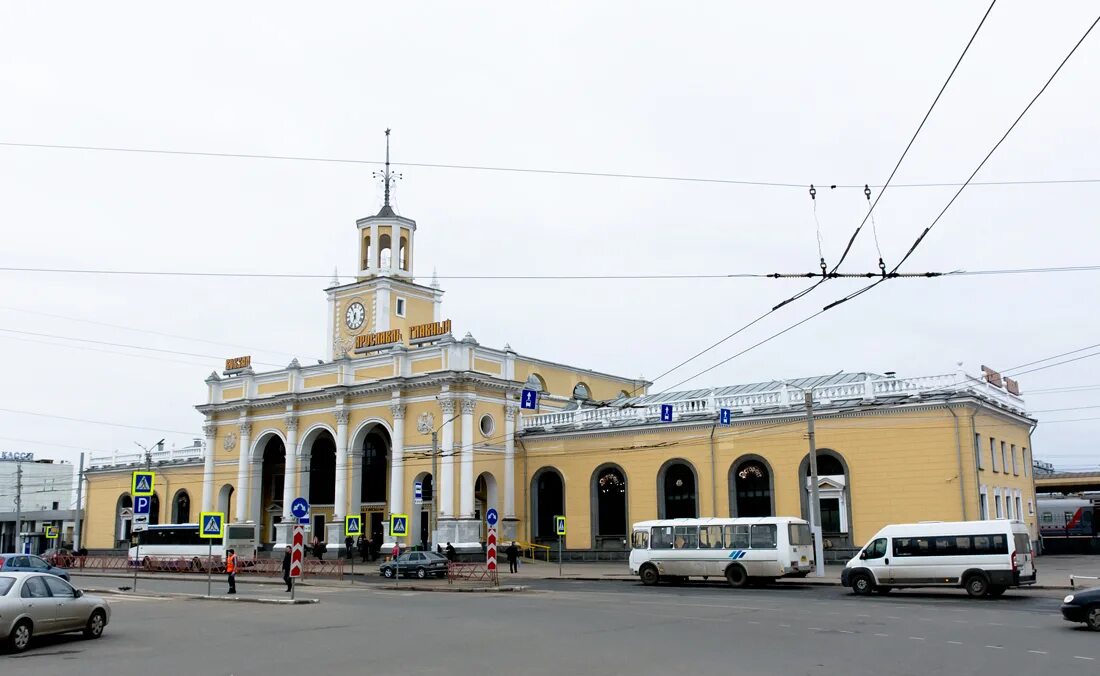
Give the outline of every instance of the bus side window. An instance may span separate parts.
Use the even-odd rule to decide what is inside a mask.
[[[652,549],[665,549],[672,548],[673,544],[672,535],[672,526],[661,526],[659,527],[652,527],[651,534]]]
[[[638,549],[648,549],[648,533],[642,529],[638,531],[634,531],[633,536],[633,548]]]
[[[675,537],[675,548],[680,549],[694,549],[698,548],[699,540],[699,530],[697,526],[676,526],[674,531]]]
[[[754,549],[775,549],[777,546],[777,527],[773,524],[751,525],[751,547]]]
[[[723,530],[722,526],[705,526],[700,528],[700,548],[722,549],[723,545],[722,540]]]
[[[749,548],[749,527],[746,525],[730,525],[725,527],[726,531],[726,549],[745,549]]]

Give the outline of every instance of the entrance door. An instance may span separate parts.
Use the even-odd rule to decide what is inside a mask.
[[[383,525],[383,512],[370,512],[370,534],[372,542],[379,544],[383,541],[384,534]]]
[[[420,542],[422,547],[426,549],[430,538],[430,532],[429,527],[430,523],[430,513],[427,511],[420,511]]]

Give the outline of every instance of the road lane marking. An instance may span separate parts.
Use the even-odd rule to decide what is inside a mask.
[[[814,631],[824,631],[824,629],[820,627],[808,627],[809,630]]]
[[[791,628],[792,625],[786,624],[780,624],[777,626],[784,628]]]
[[[985,645],[984,647],[992,649],[1003,649],[1003,646],[991,645]]]
[[[762,624],[758,621],[748,621],[748,624],[757,625]]]
[[[903,618],[895,616],[887,616],[887,619],[896,620],[902,620]]]
[[[876,637],[889,637],[889,634],[881,633],[874,633],[876,634],[872,634]]]
[[[840,633],[845,634],[852,634],[856,633],[854,631],[844,630],[840,629],[842,630],[836,630]]]
[[[1074,659],[1093,661],[1096,659],[1092,657],[1078,656],[1074,656]]]
[[[911,637],[907,637],[911,640],[916,640],[923,641],[927,639],[924,637],[919,637],[909,636]]]
[[[957,645],[965,645],[961,642],[957,641],[947,641],[948,644]]]
[[[1049,653],[1046,651],[1034,650],[1030,650],[1027,652],[1034,654],[1038,654],[1045,655]]]

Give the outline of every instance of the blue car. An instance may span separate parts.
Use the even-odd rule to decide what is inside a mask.
[[[38,556],[10,553],[0,555],[0,572],[32,572],[52,574],[70,582],[70,574],[63,569],[52,566]]]

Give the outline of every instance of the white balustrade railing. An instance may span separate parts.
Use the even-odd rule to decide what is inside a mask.
[[[582,428],[660,419],[662,405],[672,405],[674,420],[708,416],[717,417],[720,409],[728,409],[737,414],[746,414],[762,408],[774,409],[801,408],[804,404],[804,390],[784,384],[775,390],[719,396],[714,389],[706,396],[621,407],[578,408],[574,410],[521,416],[522,429]],[[1022,413],[1026,411],[1023,399],[980,379],[961,373],[911,378],[873,378],[813,388],[813,400],[825,406],[833,402],[854,401],[872,402],[879,399],[903,397],[918,399],[926,394],[947,392],[970,393],[995,402]]]
[[[146,455],[142,450],[133,452],[116,452],[105,454],[91,454],[89,462],[89,468],[130,465],[145,463]],[[201,445],[181,448],[166,448],[162,450],[153,450],[150,454],[150,460],[154,463],[201,459],[203,458],[203,449]]]

